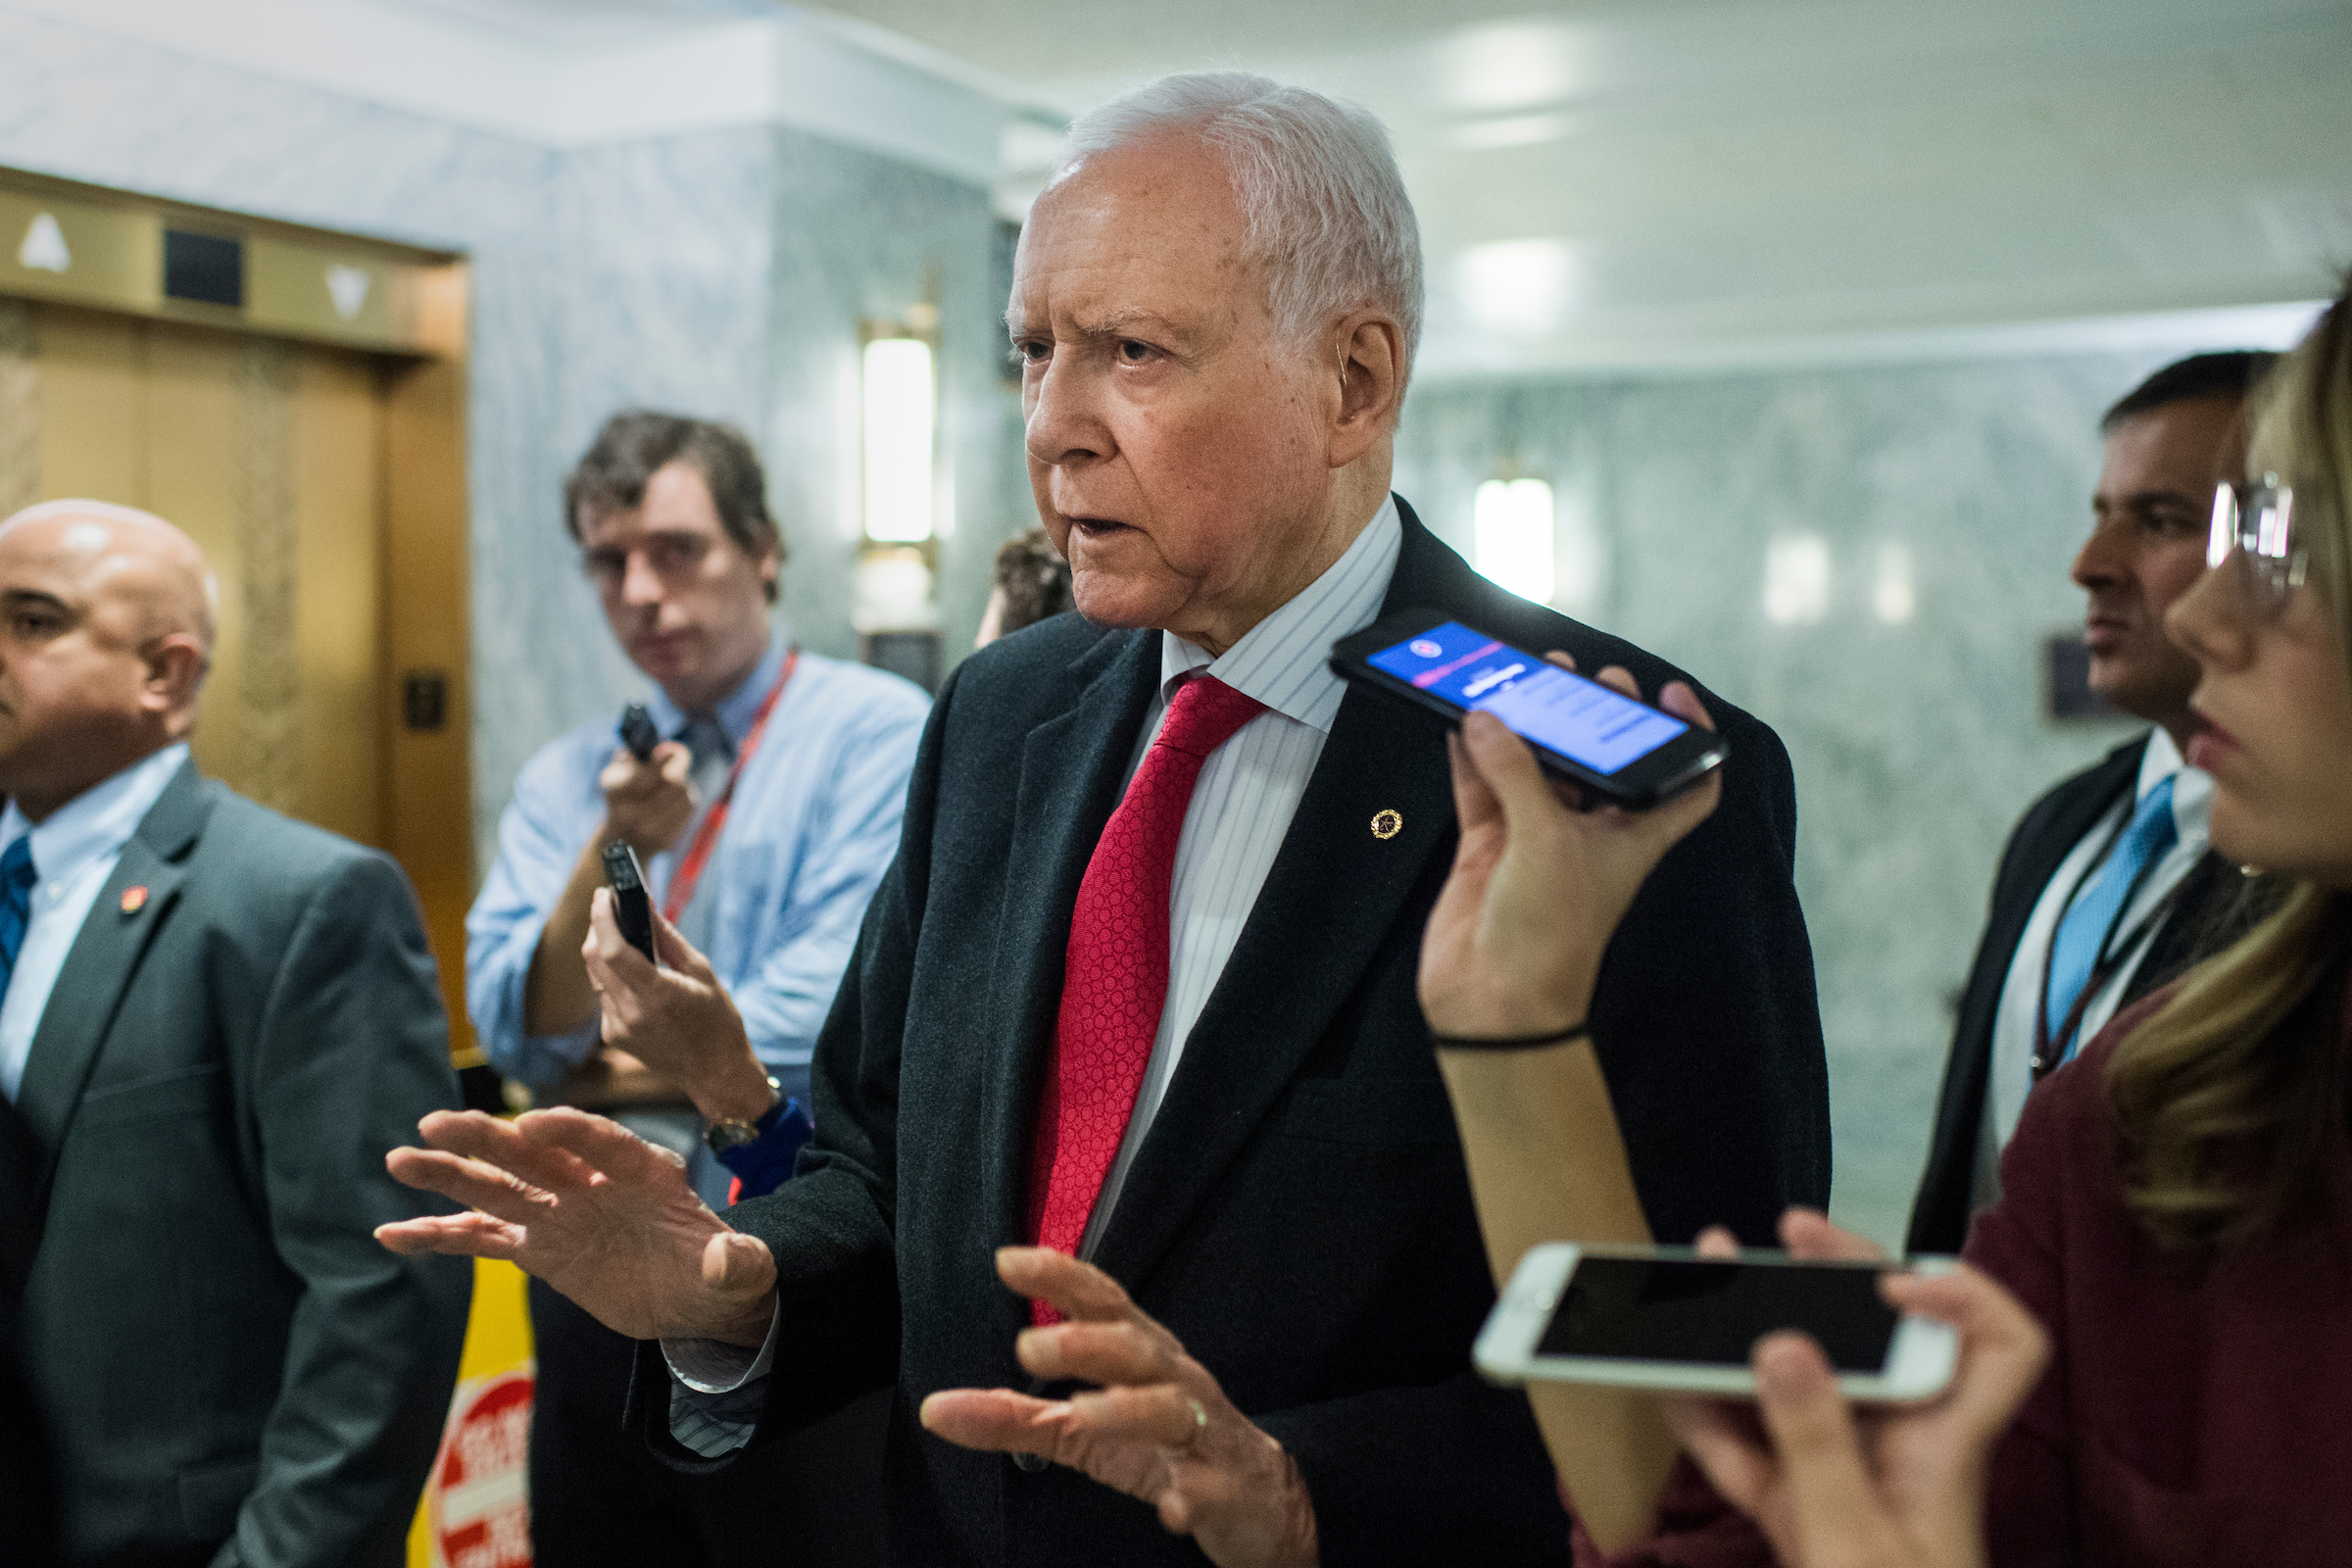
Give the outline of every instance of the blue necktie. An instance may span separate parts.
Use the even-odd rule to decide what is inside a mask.
[[[0,855],[0,996],[4,996],[27,928],[30,892],[37,880],[27,832],[13,842]]]
[[[2081,1037],[2061,1041],[2059,1033],[2099,964],[2105,940],[2145,870],[2179,842],[2173,805],[2176,775],[2165,778],[2139,802],[2132,817],[2097,876],[2082,889],[2061,922],[2054,941],[2046,1000],[2045,1027],[2050,1044],[2062,1048],[2061,1061],[2071,1059],[2079,1048]]]

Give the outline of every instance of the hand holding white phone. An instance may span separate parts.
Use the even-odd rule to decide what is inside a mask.
[[[1819,1347],[1797,1334],[1775,1334],[1759,1346],[1753,1360],[1766,1381],[1753,1401],[1690,1395],[1661,1397],[1659,1405],[1678,1442],[1723,1496],[1757,1523],[1781,1562],[1799,1568],[1832,1562],[1886,1568],[1983,1568],[1984,1486],[1992,1449],[2048,1364],[2048,1338],[2025,1307],[1993,1279],[1962,1263],[1938,1275],[1896,1274],[1884,1279],[1884,1293],[1904,1310],[1952,1324],[1958,1339],[1958,1364],[1942,1395],[1910,1404],[1856,1404],[1841,1397]],[[1782,1217],[1780,1236],[1792,1254],[1807,1259],[1870,1259],[1877,1250],[1810,1209],[1791,1208]],[[1701,1239],[1709,1255],[1738,1255],[1730,1237],[1717,1232]]]
[[[1748,1357],[1756,1341],[1779,1329],[1802,1329],[1828,1352],[1840,1394],[1854,1400],[1909,1403],[1935,1396],[1951,1378],[1958,1343],[1950,1324],[1889,1307],[1879,1292],[1886,1262],[1800,1260],[1783,1254],[1747,1252],[1733,1258],[1705,1256],[1690,1249],[1598,1247],[1560,1242],[1528,1251],[1477,1340],[1473,1359],[1482,1373],[1499,1383],[1553,1380],[1680,1393],[1753,1396],[1756,1382]],[[1917,1271],[1930,1274],[1950,1268],[1946,1260],[1927,1260]]]

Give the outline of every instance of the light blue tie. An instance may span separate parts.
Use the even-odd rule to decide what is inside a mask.
[[[2166,777],[2140,801],[2131,820],[2098,875],[2081,892],[2061,922],[2054,942],[2046,1001],[2045,1027],[2050,1045],[2062,1049],[2061,1062],[2072,1058],[2079,1048],[2080,1037],[2062,1040],[2058,1037],[2100,961],[2105,940],[2145,870],[2176,845],[2179,835],[2173,808],[2176,775]]]
[[[29,895],[39,876],[33,864],[28,833],[16,839],[0,856],[0,998],[4,996],[27,928],[29,912]]]

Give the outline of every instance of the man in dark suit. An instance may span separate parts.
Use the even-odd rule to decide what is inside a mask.
[[[887,1474],[893,1559],[907,1564],[1565,1562],[1570,1532],[1525,1401],[1471,1375],[1467,1350],[1493,1296],[1461,1156],[1414,991],[1420,934],[1456,839],[1442,728],[1392,699],[1343,687],[1324,662],[1332,641],[1396,607],[1428,606],[1522,645],[1628,666],[1650,691],[1675,673],[1658,659],[1504,593],[1476,574],[1389,493],[1392,444],[1421,301],[1414,220],[1377,122],[1311,94],[1239,76],[1172,78],[1079,123],[1074,164],[1038,203],[1023,237],[1009,320],[1022,359],[1031,477],[1043,518],[1073,564],[1079,610],[999,641],[962,663],[936,704],[910,791],[900,856],[876,898],[817,1054],[815,1152],[778,1195],[708,1216],[660,1155],[578,1111],[432,1118],[394,1168],[482,1212],[387,1228],[390,1244],[511,1255],[612,1324],[646,1340],[627,1420],[675,1463],[708,1466],[878,1386],[896,1389]],[[1795,813],[1787,757],[1765,726],[1710,697],[1733,752],[1722,809],[1653,879],[1612,949],[1592,1010],[1642,1196],[1658,1233],[1683,1239],[1719,1215],[1761,1241],[1784,1203],[1827,1199],[1826,1079],[1803,921],[1789,881]],[[589,946],[610,1027],[679,1081],[749,1070],[722,1011],[682,949],[672,976],[628,954],[600,903]]]
[[[16,1197],[35,1237],[20,1324],[35,1395],[52,1439],[67,1560],[77,1564],[390,1565],[398,1562],[454,1384],[471,1281],[462,1263],[390,1257],[369,1241],[370,1226],[415,1210],[381,1170],[382,1152],[416,1115],[458,1101],[433,965],[408,883],[386,858],[258,808],[195,773],[186,744],[213,637],[209,581],[195,545],[160,518],[97,503],[60,501],[0,524],[0,1084],[21,1118],[29,1167]]]
[[[2104,416],[2105,465],[2093,499],[2094,526],[2073,564],[2072,578],[2089,593],[2085,633],[2092,689],[2155,728],[2045,793],[2014,829],[1996,874],[1988,917],[1962,1000],[1907,1246],[1914,1252],[1957,1253],[1972,1214],[1998,1195],[1998,1158],[2035,1081],[2073,1055],[2117,1011],[2173,978],[2229,931],[2241,878],[2207,848],[2205,824],[2211,783],[2182,761],[2198,722],[2189,706],[2199,666],[2163,632],[2169,606],[2201,576],[2217,483],[2242,477],[2245,399],[2276,355],[2240,352],[2198,355],[2159,369]]]

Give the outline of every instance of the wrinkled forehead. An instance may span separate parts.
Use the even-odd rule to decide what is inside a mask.
[[[1249,225],[1222,157],[1195,138],[1171,134],[1088,156],[1063,173],[1034,204],[1016,251],[1013,293],[1006,319],[1016,324],[1048,312],[1135,310],[1193,315],[1224,315],[1264,295],[1263,281],[1249,253]]]

